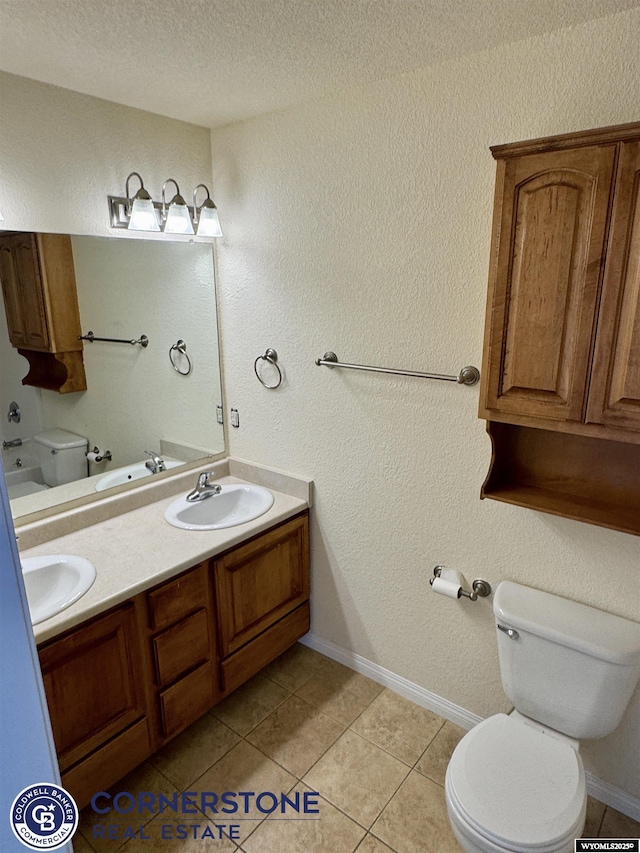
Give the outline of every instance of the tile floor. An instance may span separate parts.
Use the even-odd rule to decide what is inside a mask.
[[[450,754],[465,731],[345,667],[301,645],[296,645],[113,788],[113,792],[227,791],[286,792],[291,799],[296,792],[318,791],[320,815],[296,820],[278,820],[254,810],[238,823],[238,838],[160,838],[168,817],[117,815],[111,840],[94,837],[95,813],[85,808],[74,844],[75,853],[205,853],[438,853],[459,853],[460,849],[448,825],[444,793],[444,775]],[[640,837],[640,824],[590,798],[585,837]],[[186,820],[179,814],[180,822],[217,832],[214,823],[196,815]]]

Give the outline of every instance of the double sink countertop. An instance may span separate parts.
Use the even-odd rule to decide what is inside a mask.
[[[221,485],[251,483],[265,486],[273,493],[274,503],[268,511],[254,520],[228,528],[206,531],[183,530],[170,525],[164,518],[164,510],[176,497],[192,489],[200,471],[211,470],[212,464],[201,466],[154,484],[145,485],[147,503],[40,543],[21,552],[20,557],[60,554],[71,554],[86,558],[95,566],[97,576],[92,586],[75,604],[34,627],[35,642],[41,643],[81,623],[209,558],[221,553],[297,514],[311,505],[312,481],[231,459],[215,465],[215,481]],[[42,538],[41,527],[51,521],[31,524],[23,535],[21,527],[16,529],[28,545],[29,537]],[[54,521],[64,530],[64,513]],[[163,496],[154,500],[154,486]],[[77,518],[71,527],[78,527],[80,523]],[[118,511],[117,495],[113,507]]]

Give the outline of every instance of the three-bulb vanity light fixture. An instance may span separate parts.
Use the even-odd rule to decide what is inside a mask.
[[[173,179],[167,179],[162,186],[162,197],[160,202],[153,201],[144,186],[141,176],[136,172],[131,172],[125,181],[125,197],[108,196],[111,227],[139,231],[161,232],[171,234],[194,235],[212,237],[222,237],[223,233],[220,225],[217,208],[210,196],[208,188],[203,184],[197,185],[193,193],[193,206],[189,207],[182,196],[177,182]],[[135,176],[140,182],[140,188],[132,198],[129,192],[129,180]],[[176,193],[170,201],[166,200],[166,184],[174,184]],[[196,197],[199,189],[206,191],[206,199],[198,206]]]

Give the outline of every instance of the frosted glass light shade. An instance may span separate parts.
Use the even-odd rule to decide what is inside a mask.
[[[161,231],[153,204],[152,199],[135,198],[133,202],[128,226],[128,230],[151,231]]]
[[[172,203],[169,207],[166,222],[163,230],[165,233],[186,234],[194,234],[194,231],[189,210],[185,204],[180,204]]]
[[[217,208],[204,206],[200,212],[197,234],[199,236],[222,237],[223,234],[220,223]]]

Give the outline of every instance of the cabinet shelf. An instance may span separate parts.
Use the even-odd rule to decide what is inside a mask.
[[[488,498],[633,534],[640,535],[640,445],[573,435],[502,423],[488,422],[487,430],[492,440],[493,452],[490,470],[481,492],[481,498]]]

